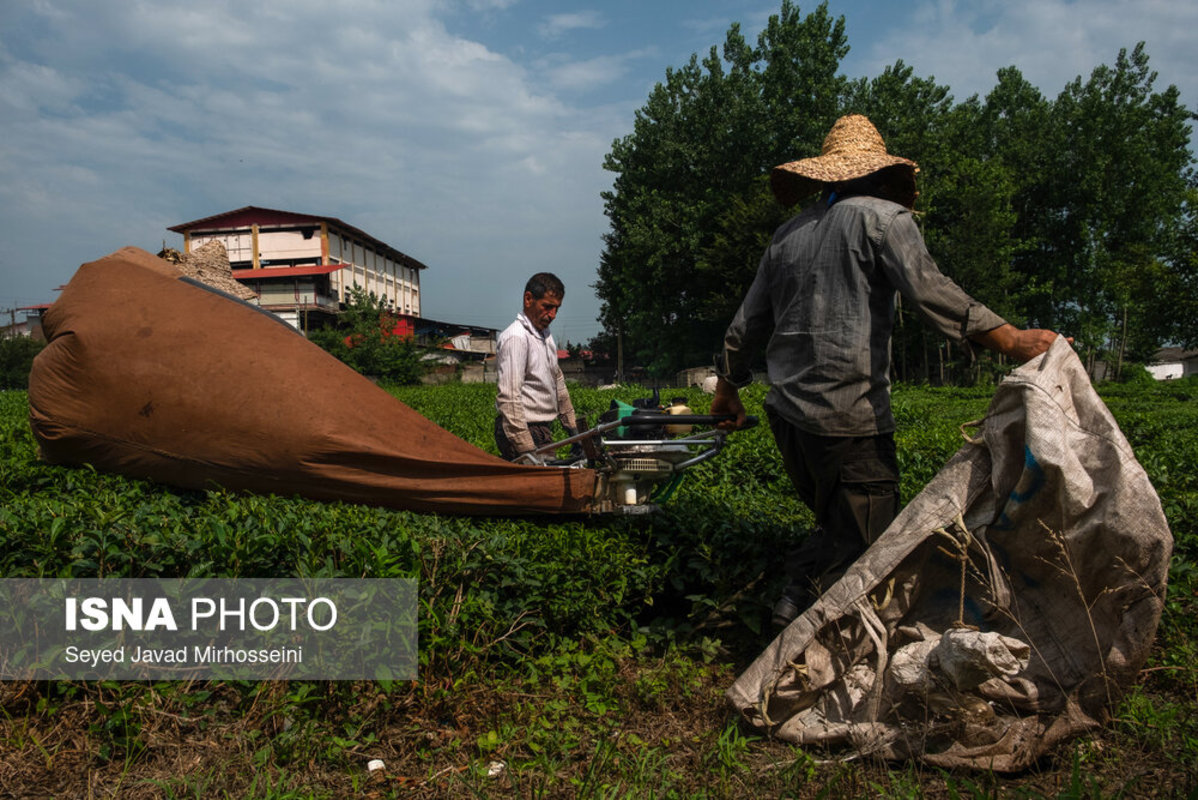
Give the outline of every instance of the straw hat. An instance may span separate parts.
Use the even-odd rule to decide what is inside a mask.
[[[777,199],[785,205],[793,205],[805,196],[819,189],[821,184],[842,182],[865,176],[884,168],[897,165],[906,165],[918,171],[915,161],[888,154],[882,137],[866,116],[856,114],[844,116],[837,120],[825,139],[820,156],[789,162],[775,167],[771,174],[771,186]]]

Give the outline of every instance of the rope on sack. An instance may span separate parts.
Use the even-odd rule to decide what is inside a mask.
[[[779,675],[765,685],[761,693],[761,697],[756,708],[764,725],[771,728],[781,723],[772,719],[767,712],[777,686],[783,677]],[[810,679],[807,664],[796,661],[788,661],[788,667],[794,671],[795,677],[800,685],[800,691],[810,691]]]
[[[949,550],[943,547],[936,548],[948,557],[957,560],[960,565],[960,576],[958,616],[952,627],[977,630],[976,626],[967,624],[964,620],[964,611],[966,588],[967,569],[970,561],[968,551],[974,540],[963,520],[963,516],[959,513],[951,526],[946,526],[935,529],[934,533],[942,535],[953,544],[955,552]],[[950,532],[950,527],[958,533]]]
[[[888,654],[888,636],[885,625],[874,611],[870,604],[863,599],[854,605],[866,634],[873,643],[875,650],[874,678],[869,691],[865,698],[864,710],[865,718],[869,720],[877,720],[884,684],[884,676],[889,661]]]
[[[974,445],[980,445],[984,444],[984,436],[980,433],[975,436],[970,436],[966,429],[974,429],[981,428],[984,424],[986,420],[983,418],[973,421],[964,423],[958,426],[963,439],[968,443]]]

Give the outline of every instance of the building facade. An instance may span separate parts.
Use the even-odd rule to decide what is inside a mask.
[[[41,318],[50,303],[31,306],[26,306],[7,309],[7,317],[0,321],[0,338],[29,337],[40,341],[44,341]],[[24,320],[17,320],[18,311],[24,315]]]
[[[427,266],[393,247],[336,218],[249,206],[168,228],[183,236],[185,254],[212,240],[221,242],[227,251],[234,278],[255,291],[260,305],[303,331],[333,319],[354,285],[384,300],[398,314],[417,318],[421,316],[420,274]]]
[[[1158,380],[1173,380],[1198,375],[1198,351],[1175,347],[1161,349],[1146,367],[1150,374]]]

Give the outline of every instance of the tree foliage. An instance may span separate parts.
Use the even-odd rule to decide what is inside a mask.
[[[414,336],[396,334],[399,317],[382,299],[360,287],[354,286],[349,289],[346,303],[336,326],[313,331],[310,335],[311,340],[360,373],[391,383],[405,385],[418,383],[427,370],[425,359],[426,349],[417,344]]]
[[[1147,359],[1160,343],[1144,336],[1150,316],[1166,313],[1173,298],[1159,296],[1152,276],[1162,265],[1170,237],[1182,221],[1188,182],[1192,179],[1188,121],[1194,116],[1180,104],[1178,90],[1171,86],[1160,94],[1152,90],[1157,76],[1150,70],[1142,43],[1130,54],[1121,50],[1114,67],[1098,66],[1085,84],[1078,78],[1069,84],[1055,102],[1051,119],[1055,141],[1061,143],[1049,175],[1058,183],[1048,257],[1058,264],[1065,302],[1056,301],[1053,315],[1079,332],[1086,353],[1117,348],[1138,360]]]
[[[0,340],[0,390],[19,389],[27,389],[29,376],[34,358],[46,344],[29,336],[2,336]]]
[[[1158,92],[1143,44],[1068,84],[1055,100],[1048,100],[1013,66],[1001,69],[991,93],[956,103],[947,89],[899,60],[875,78],[848,79],[838,72],[848,48],[844,19],[830,16],[826,1],[806,16],[786,0],[751,46],[734,23],[722,46],[667,72],[636,115],[632,132],[613,144],[604,166],[614,174],[612,189],[602,195],[610,222],[596,282],[606,334],[621,340],[625,357],[661,377],[681,368],[709,362],[775,228],[792,212],[774,203],[766,177],[775,164],[818,153],[831,122],[844,113],[866,113],[882,133],[890,150],[920,163],[920,195],[916,207],[929,248],[943,271],[1014,324],[1050,327],[1072,335],[1091,362],[1146,361],[1161,344],[1190,344],[1198,291],[1194,176],[1189,145],[1193,114],[1180,104],[1175,86]],[[901,379],[937,379],[945,341],[900,309],[895,365]]]
[[[637,112],[632,134],[614,142],[604,166],[616,175],[612,190],[602,195],[611,224],[599,268],[598,292],[603,304],[600,317],[608,329],[623,337],[625,354],[636,358],[655,375],[667,374],[687,363],[711,358],[712,344],[727,322],[726,296],[741,293],[759,254],[728,249],[747,235],[738,226],[746,215],[765,227],[780,221],[783,215],[761,207],[762,176],[783,153],[807,145],[834,120],[844,80],[835,73],[847,49],[842,20],[832,21],[825,7],[805,17],[787,0],[751,48],[735,25],[727,32],[722,59],[714,46],[701,62],[697,55],[681,68],[667,70],[665,80],[654,87],[645,106]],[[759,244],[760,237],[749,232],[747,244]],[[791,90],[797,82],[806,88],[800,93]]]

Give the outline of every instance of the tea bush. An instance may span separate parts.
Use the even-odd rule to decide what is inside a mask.
[[[284,497],[184,491],[83,468],[53,467],[37,460],[24,391],[0,391],[0,576],[253,577],[409,577],[419,579],[420,684],[409,687],[305,682],[154,684],[40,682],[3,701],[13,732],[3,743],[33,766],[75,750],[78,736],[87,740],[93,769],[177,750],[161,744],[163,724],[199,725],[189,742],[198,747],[209,724],[268,783],[317,766],[340,775],[357,775],[357,755],[385,744],[387,730],[410,747],[408,766],[501,758],[511,765],[512,785],[529,794],[556,796],[617,770],[627,786],[672,786],[684,797],[706,780],[677,770],[679,753],[692,752],[695,770],[715,770],[731,788],[708,796],[783,793],[780,775],[810,782],[815,763],[799,751],[785,751],[785,769],[758,770],[748,785],[747,762],[758,749],[710,713],[729,678],[769,641],[768,610],[780,587],[780,556],[811,526],[811,515],[794,497],[766,424],[732,435],[719,456],[694,468],[659,513],[647,517],[461,518]],[[1198,656],[1198,475],[1198,384],[1182,382],[1104,386],[1101,391],[1159,492],[1177,543],[1153,684],[1169,695],[1134,693],[1120,713],[1118,731],[1147,754],[1165,743],[1193,762],[1194,659]],[[961,426],[983,416],[992,391],[897,386],[894,397],[903,497],[909,501],[961,445]],[[392,388],[399,398],[453,433],[491,452],[495,389],[487,384]],[[627,715],[684,713],[679,696],[698,709],[680,749],[677,731],[647,745],[647,730],[612,738]],[[196,779],[153,779],[179,796],[239,796],[254,790],[232,771],[215,768]],[[651,393],[640,386],[614,390],[572,389],[576,408],[593,420],[616,398],[628,402]],[[824,789],[834,791],[842,778],[865,793],[860,773],[838,770]],[[707,412],[711,399],[694,390],[678,390],[696,412]],[[764,389],[755,385],[742,393],[751,412],[760,415]],[[482,797],[490,791],[468,772],[456,786]],[[78,731],[47,752],[40,743],[60,730]],[[468,711],[474,721],[463,735],[455,717]],[[511,703],[490,711],[496,693]],[[68,711],[83,727],[58,722]],[[445,786],[426,779],[430,795]],[[38,731],[38,745],[20,731]]]
[[[793,495],[766,424],[729,436],[724,452],[691,470],[674,495],[655,516],[536,519],[459,518],[282,497],[182,491],[87,469],[54,467],[37,461],[23,392],[0,393],[0,458],[6,466],[0,486],[0,574],[7,576],[219,577],[226,576],[417,577],[422,588],[421,638],[430,653],[468,634],[473,644],[461,652],[525,654],[564,637],[642,629],[655,641],[709,631],[731,617],[743,631],[760,632],[781,578],[776,567],[781,555],[811,524],[810,514]],[[1192,382],[1104,387],[1104,395],[1161,495],[1183,564],[1198,558],[1198,480],[1191,465],[1198,462],[1198,422]],[[904,499],[910,499],[961,445],[961,426],[984,415],[990,391],[899,387],[893,392]],[[459,436],[493,453],[493,385],[392,388],[398,398]],[[627,401],[650,394],[639,386],[616,390],[572,389],[578,411],[594,420],[616,399]],[[670,391],[670,397],[683,395],[697,414],[709,410],[710,398],[695,389]],[[748,406],[760,415],[764,389],[755,385],[744,392]]]

